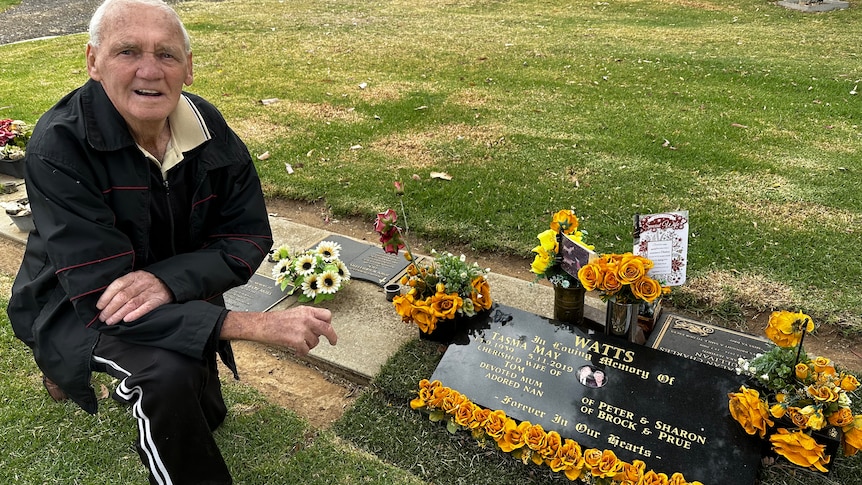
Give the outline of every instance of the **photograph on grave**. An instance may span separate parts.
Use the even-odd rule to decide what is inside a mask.
[[[671,313],[662,316],[657,324],[646,345],[652,348],[700,362],[733,371],[737,368],[739,358],[750,359],[773,348],[773,344],[767,339],[704,323]]]
[[[629,342],[623,339],[552,323],[548,318],[500,305],[470,333],[464,344],[449,346],[431,378],[463,394],[473,402],[488,409],[504,411],[509,418],[541,425],[547,431],[556,431],[564,438],[575,440],[583,448],[608,449],[623,461],[643,460],[649,469],[669,474],[680,472],[689,482],[754,484],[761,458],[760,442],[745,433],[731,416],[727,404],[727,388],[738,388],[746,379],[726,370]]]

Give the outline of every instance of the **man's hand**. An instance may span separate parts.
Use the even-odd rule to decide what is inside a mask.
[[[335,345],[337,341],[337,336],[331,324],[331,312],[325,309],[307,306],[299,306],[288,310],[273,312],[240,312],[232,311],[227,314],[222,327],[220,338],[224,340],[248,340],[273,345],[292,348],[301,356],[307,355],[311,349],[318,345],[321,336],[325,336],[331,345]]]
[[[143,271],[135,271],[113,281],[106,289],[96,304],[97,308],[101,311],[99,319],[110,326],[121,321],[130,322],[144,315],[162,305],[171,302],[173,298],[172,293],[163,282],[150,273]]]

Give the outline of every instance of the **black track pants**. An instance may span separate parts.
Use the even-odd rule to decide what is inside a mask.
[[[197,360],[175,352],[153,347],[129,344],[114,337],[102,335],[94,350],[93,369],[109,374],[121,380],[114,392],[114,398],[131,406],[138,425],[138,439],[136,446],[142,461],[150,472],[150,483],[154,485],[221,485],[233,482],[212,434],[226,417],[226,407],[222,398],[215,353],[210,354],[206,360]]]

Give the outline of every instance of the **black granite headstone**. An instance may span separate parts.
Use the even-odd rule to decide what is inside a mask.
[[[485,320],[474,323],[468,332],[467,344],[449,346],[432,377],[484,407],[503,410],[510,418],[542,425],[547,432],[553,430],[587,448],[610,449],[623,461],[643,460],[648,469],[669,474],[681,471],[687,480],[716,484],[752,484],[755,480],[761,457],[761,442],[755,437],[748,436],[729,414],[727,392],[736,392],[744,379],[728,371],[612,337],[554,324],[546,318],[509,307],[497,306]]]
[[[773,343],[767,339],[700,322],[674,314],[665,314],[658,322],[646,345],[659,350],[729,370],[734,370],[738,365],[738,358],[750,360],[760,353],[764,353],[774,347]]]
[[[255,273],[247,284],[232,289],[224,293],[225,305],[227,309],[237,311],[250,311],[259,312],[266,311],[273,307],[287,296],[288,289],[284,291],[277,285],[274,279]]]
[[[371,282],[382,287],[403,271],[409,264],[402,254],[396,254],[386,253],[380,246],[364,243],[339,235],[330,235],[322,240],[335,242],[341,245],[340,259],[347,267],[351,274],[351,278]]]

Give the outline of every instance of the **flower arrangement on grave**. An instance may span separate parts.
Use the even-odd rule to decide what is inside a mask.
[[[562,473],[571,481],[578,480],[595,485],[634,484],[701,485],[701,481],[688,482],[681,473],[666,474],[646,469],[646,463],[640,460],[634,460],[630,463],[620,460],[613,451],[592,448],[584,449],[575,440],[563,438],[557,431],[546,432],[540,424],[533,424],[528,421],[519,422],[507,416],[504,411],[484,408],[470,401],[468,397],[450,388],[443,386],[441,382],[424,379],[419,382],[418,396],[410,402],[411,409],[427,413],[431,422],[445,422],[448,431],[452,434],[462,431],[469,431],[482,448],[491,440],[501,450],[520,460],[526,465],[532,463],[539,466],[547,466],[554,472]]]
[[[301,291],[298,297],[298,301],[304,303],[309,302],[318,303],[333,299],[336,293],[347,285],[350,280],[350,273],[345,264],[339,259],[341,247],[338,243],[330,241],[322,241],[315,248],[297,252],[293,252],[287,245],[282,245],[271,252],[270,259],[276,263],[272,272],[277,284],[283,291],[290,287],[288,295]]]
[[[493,304],[490,293],[490,286],[486,276],[491,271],[487,268],[480,268],[477,263],[467,263],[465,255],[456,256],[451,253],[442,253],[432,250],[430,260],[417,261],[404,237],[402,228],[397,224],[398,216],[394,210],[389,209],[378,214],[374,228],[380,236],[380,242],[387,253],[398,254],[401,249],[405,249],[404,257],[411,262],[400,281],[401,285],[410,288],[405,294],[396,295],[392,301],[396,311],[405,323],[415,323],[423,334],[432,334],[442,320],[454,320],[462,316],[472,316],[481,311],[490,309]]]
[[[560,236],[564,235],[569,237],[578,244],[592,250],[595,246],[588,245],[582,240],[586,232],[579,229],[579,221],[573,210],[560,210],[553,215],[550,224],[550,228],[538,234],[539,245],[532,249],[535,256],[530,269],[536,276],[536,280],[544,278],[556,287],[568,288],[582,285],[578,278],[571,275],[562,268],[561,263],[562,257],[560,253]]]
[[[598,291],[600,296],[603,301],[613,300],[621,304],[635,304],[644,303],[651,304],[663,295],[669,293],[670,288],[662,285],[659,281],[648,276],[647,272],[653,267],[653,263],[650,259],[630,253],[623,254],[603,254],[596,260],[582,267],[578,272],[578,278],[587,291]]]
[[[32,133],[32,128],[26,123],[20,120],[4,119],[0,121],[0,159],[17,160],[24,157],[27,143]]]
[[[853,456],[862,446],[862,415],[854,415],[850,408],[851,394],[860,386],[857,378],[850,373],[837,371],[833,363],[826,357],[810,358],[803,349],[804,336],[816,327],[808,314],[785,311],[771,313],[765,333],[777,346],[750,360],[740,358],[737,373],[749,376],[757,389],[741,386],[738,392],[728,394],[731,416],[751,435],[758,434],[761,439],[768,439],[776,454],[799,466],[827,473],[826,466],[832,457],[826,454],[826,445],[817,441],[815,432],[832,427],[843,430],[842,442],[844,455]]]

